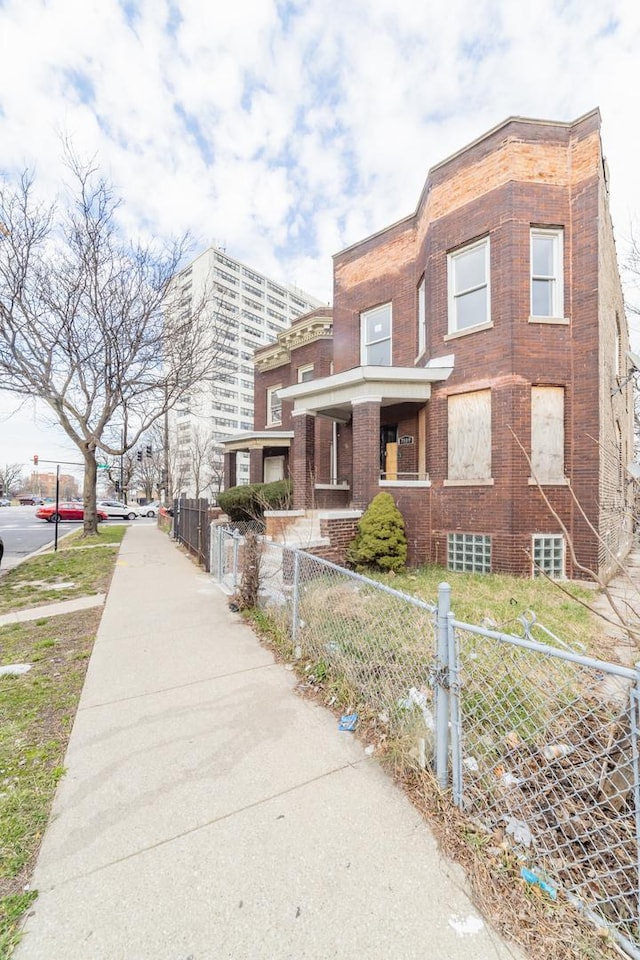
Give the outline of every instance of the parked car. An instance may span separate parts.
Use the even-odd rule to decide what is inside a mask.
[[[0,498],[0,507],[7,507],[11,506],[11,500],[4,498]]]
[[[116,500],[100,500],[97,504],[98,508],[106,513],[108,518],[117,518],[133,520],[138,517],[137,509],[132,505],[128,505]]]
[[[42,505],[44,502],[43,498],[35,495],[26,495],[18,498],[20,505]]]
[[[59,520],[84,520],[84,515],[83,504],[71,502],[63,502],[58,505],[57,513]],[[55,503],[40,506],[34,515],[38,518],[53,522],[56,518],[56,508]],[[102,521],[108,519],[108,514],[103,510],[98,507],[97,514],[98,520]]]
[[[161,505],[159,501],[155,501],[136,507],[138,516],[143,517],[154,517],[157,515]]]

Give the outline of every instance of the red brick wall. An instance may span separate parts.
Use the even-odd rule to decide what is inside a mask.
[[[365,508],[377,492],[379,479],[380,445],[380,402],[358,402],[352,409],[353,431],[353,470],[352,503],[355,508]]]
[[[432,484],[429,489],[390,488],[406,520],[410,563],[428,559],[446,563],[446,535],[452,531],[492,534],[493,569],[530,575],[531,535],[561,533],[561,520],[568,530],[582,563],[595,569],[598,563],[597,539],[576,509],[567,486],[544,486],[549,505],[529,481],[530,470],[524,451],[531,450],[531,386],[561,386],[565,395],[565,473],[583,508],[598,526],[599,439],[601,432],[599,367],[600,324],[616,321],[598,315],[600,217],[603,193],[598,112],[571,126],[510,121],[431,171],[415,214],[339,254],[334,260],[334,341],[336,374],[360,365],[360,313],[383,302],[392,302],[393,365],[412,366],[417,356],[417,284],[424,273],[427,297],[427,350],[422,362],[454,354],[454,371],[446,382],[434,383],[426,409],[426,465]],[[398,435],[412,434],[417,442],[398,449],[398,471],[418,471],[416,406],[378,409],[374,402],[354,405],[351,425],[340,426],[339,474],[351,483],[353,504],[364,509],[378,490],[379,423],[398,423]],[[492,391],[491,450],[493,485],[447,486],[447,403],[450,395],[481,389]],[[491,249],[491,328],[452,337],[448,334],[448,253],[480,237],[489,237]],[[569,324],[530,322],[530,227],[562,227],[564,240],[564,314]],[[325,453],[317,447],[317,462],[322,462]]]

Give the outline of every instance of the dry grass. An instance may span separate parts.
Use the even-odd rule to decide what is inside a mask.
[[[538,887],[529,884],[520,877],[520,863],[500,836],[491,836],[465,818],[453,804],[449,794],[441,791],[430,773],[405,767],[400,774],[395,763],[391,771],[430,825],[444,853],[464,868],[470,886],[472,897],[479,910],[504,937],[517,943],[531,960],[611,960],[625,956],[605,928],[597,928],[585,918],[561,895],[554,901]]]

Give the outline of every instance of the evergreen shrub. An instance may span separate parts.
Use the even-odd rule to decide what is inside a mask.
[[[349,565],[360,571],[373,567],[383,571],[399,572],[405,567],[407,556],[407,543],[403,516],[389,493],[378,493],[370,503],[358,524],[358,534],[346,550],[346,558]]]

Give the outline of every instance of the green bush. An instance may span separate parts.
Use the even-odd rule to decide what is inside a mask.
[[[218,504],[231,520],[238,521],[261,519],[265,510],[287,509],[290,505],[291,495],[291,480],[282,480],[277,482],[236,486],[222,492],[218,496]]]
[[[378,493],[370,503],[358,524],[358,533],[346,551],[347,562],[357,570],[364,570],[370,567],[374,567],[384,571],[398,572],[405,567],[407,556],[407,543],[405,533],[404,520],[390,493]]]

